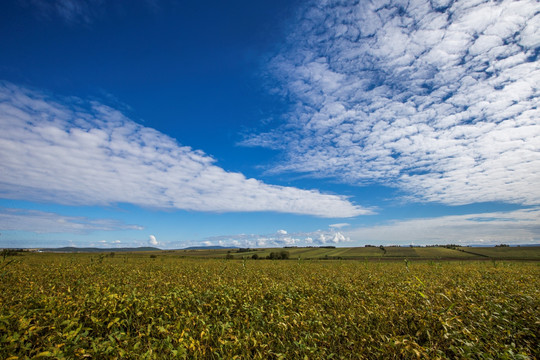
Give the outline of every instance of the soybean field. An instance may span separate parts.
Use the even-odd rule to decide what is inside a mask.
[[[70,254],[28,253],[4,258],[0,266],[0,359],[318,359],[540,359],[540,263],[536,261],[418,260],[377,261],[363,260],[265,260],[185,257],[176,252],[153,254]]]

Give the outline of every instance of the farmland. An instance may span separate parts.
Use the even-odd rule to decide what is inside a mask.
[[[429,248],[388,248],[384,255],[398,260],[381,261],[380,248],[288,249],[291,260],[251,260],[249,252],[233,254],[236,259],[226,260],[227,250],[184,250],[151,253],[79,254],[31,253],[5,258],[0,269],[0,359],[48,358],[139,359],[196,358],[202,359],[257,358],[263,359],[374,358],[478,358],[539,359],[538,336],[540,332],[540,262],[499,260],[504,257],[530,258],[536,251],[519,256],[506,250],[505,255],[484,252],[479,255],[443,248],[433,248],[440,255],[434,256]],[[463,260],[439,261],[448,250],[461,254]],[[348,257],[352,260],[322,260],[327,257]],[[272,249],[257,250],[262,257]],[[403,262],[403,249],[408,260]]]
[[[280,248],[236,249],[209,249],[162,251],[161,255],[167,255],[187,257],[214,258],[223,258],[227,256],[237,259],[249,258],[256,254],[258,258],[266,258],[273,252],[287,251],[291,259],[320,260],[330,259],[357,260],[402,260],[406,259],[429,260],[540,260],[540,247],[441,247],[437,246],[429,247],[406,247],[388,246],[386,247],[302,247]]]

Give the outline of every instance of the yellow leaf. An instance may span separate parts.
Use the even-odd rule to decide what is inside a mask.
[[[45,357],[52,356],[52,353],[49,351],[46,351],[39,353],[35,356],[38,357]]]

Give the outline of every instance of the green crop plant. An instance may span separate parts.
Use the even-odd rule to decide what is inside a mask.
[[[488,262],[442,262],[435,267],[426,262],[409,261],[408,268],[400,261],[381,262],[317,260],[301,261],[285,261],[198,259],[161,256],[158,262],[148,256],[124,255],[93,261],[90,254],[26,254],[23,260],[4,268],[5,274],[0,281],[0,359],[56,358],[75,359],[319,359],[323,358],[386,359],[540,359],[538,335],[540,331],[540,268],[536,262],[518,262],[498,261],[496,268]]]

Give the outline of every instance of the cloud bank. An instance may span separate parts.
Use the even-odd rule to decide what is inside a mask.
[[[536,207],[508,212],[497,212],[427,218],[398,221],[379,225],[353,229],[343,233],[357,245],[372,244],[386,244],[407,245],[412,243],[416,245],[439,244],[455,244],[490,245],[503,243],[510,244],[540,244],[540,208]]]
[[[343,246],[348,247],[369,245],[431,245],[435,244],[492,245],[504,243],[509,244],[540,244],[540,207],[533,207],[514,211],[481,213],[390,221],[380,224],[353,228],[345,230],[336,230],[336,225],[330,225],[330,229],[307,232],[288,233],[281,230],[272,234],[243,234],[218,236],[207,238],[202,244],[209,246],[213,245],[243,247],[326,246]],[[200,243],[195,243],[191,245],[200,245]]]
[[[348,183],[361,185],[375,183],[396,187],[406,191],[413,199],[455,205],[479,202],[498,201],[529,205],[540,204],[540,108],[540,61],[540,2],[535,0],[471,1],[436,1],[418,0],[396,1],[325,1],[310,1],[300,13],[281,52],[268,61],[268,71],[276,81],[274,90],[294,104],[284,118],[284,123],[271,131],[248,136],[241,144],[248,146],[261,146],[283,150],[286,160],[272,168],[273,172],[302,172],[317,177],[332,177]]]
[[[329,230],[319,230],[311,232],[303,232],[289,233],[284,230],[280,230],[272,234],[243,234],[216,236],[207,238],[203,243],[206,246],[213,246],[217,245],[222,246],[245,247],[274,247],[297,246],[321,246],[325,245],[342,246],[347,246],[346,243],[352,240],[341,232],[331,229]]]
[[[228,172],[214,164],[214,159],[200,151],[178,145],[175,140],[153,129],[142,126],[125,117],[121,112],[97,102],[86,102],[78,98],[54,99],[40,92],[0,82],[0,193],[0,197],[74,205],[106,205],[125,203],[154,208],[220,212],[269,211],[312,215],[322,217],[350,217],[370,212],[351,203],[343,196],[323,194],[315,190],[269,185],[255,179],[248,179],[240,173]]]

